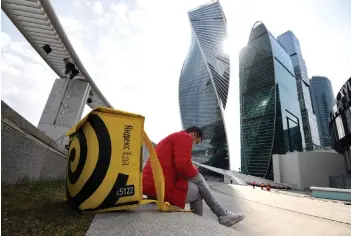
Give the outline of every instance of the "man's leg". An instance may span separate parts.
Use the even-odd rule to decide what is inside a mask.
[[[219,203],[212,193],[207,183],[201,174],[199,173],[193,178],[189,179],[189,182],[195,184],[199,190],[201,197],[205,200],[206,204],[210,207],[211,211],[218,217],[222,216],[226,214],[226,212],[223,208]]]
[[[229,227],[245,218],[245,216],[240,214],[235,214],[231,212],[224,210],[224,209],[217,200],[212,193],[207,183],[201,174],[199,173],[193,178],[189,179],[189,182],[194,183],[198,188],[201,196],[205,201],[210,208],[213,213],[217,215],[220,224],[224,225]]]
[[[188,185],[188,190],[186,199],[186,203],[190,203],[190,209],[193,210],[194,213],[200,216],[203,216],[203,204],[201,195],[199,189],[197,185],[191,182],[189,182]]]

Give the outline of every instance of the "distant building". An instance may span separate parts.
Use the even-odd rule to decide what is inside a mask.
[[[251,31],[248,44],[245,48],[241,50],[239,59],[240,91],[241,149],[241,172],[247,174],[273,180],[273,167],[272,154],[285,154],[286,152],[303,151],[305,145],[300,108],[298,101],[298,96],[294,71],[290,57],[283,48],[261,22],[256,22]]]
[[[226,106],[229,86],[230,68],[230,63],[228,54],[224,50],[223,45],[227,35],[227,23],[219,1],[213,1],[187,12],[191,26],[192,38],[190,49],[181,72],[179,86],[179,101],[182,124],[183,128],[187,128],[194,125],[201,127],[204,133],[203,141],[194,147],[193,156],[194,161],[219,168],[224,169],[229,169],[229,157],[226,133],[223,112]]]
[[[331,114],[331,120],[329,128],[330,128],[330,133],[332,137],[334,149],[339,153],[344,155],[344,158],[347,172],[351,175],[351,76],[346,83],[342,87],[337,95]]]
[[[314,113],[311,99],[310,90],[310,85],[307,72],[306,64],[303,58],[299,42],[297,38],[292,31],[288,31],[283,34],[277,37],[277,39],[283,46],[291,58],[294,69],[295,76],[301,113],[302,120],[302,124],[306,146],[306,150],[308,151],[320,148],[320,141],[318,127],[316,117]]]
[[[334,103],[334,96],[333,89],[331,83],[329,79],[323,76],[313,76],[310,81],[311,87],[311,95],[314,109],[317,119],[319,133],[321,142],[321,146],[326,149],[330,149],[332,145],[332,139],[330,135],[328,127],[329,127],[329,123],[330,113],[332,110]]]

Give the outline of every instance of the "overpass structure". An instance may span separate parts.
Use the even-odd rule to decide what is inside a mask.
[[[1,0],[1,7],[4,12],[34,49],[59,77],[54,84],[48,99],[39,123],[38,128],[59,144],[62,145],[68,144],[64,134],[69,128],[80,120],[86,103],[92,109],[98,106],[102,106],[112,108],[112,106],[104,96],[95,83],[82,63],[69,40],[49,0]]]

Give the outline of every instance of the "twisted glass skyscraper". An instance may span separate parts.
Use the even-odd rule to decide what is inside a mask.
[[[193,155],[193,160],[205,164],[224,169],[229,169],[229,164],[227,138],[223,116],[223,111],[226,106],[229,86],[230,66],[229,56],[223,49],[223,43],[227,36],[227,26],[225,17],[220,4],[217,0],[196,8],[188,12],[192,33],[191,46],[181,72],[179,86],[179,97],[180,111],[183,129],[194,125],[201,127],[204,132],[204,137],[202,142],[194,148]]]
[[[293,66],[290,57],[282,47],[267,29],[263,23],[257,22],[250,33],[248,45],[241,51],[239,60],[240,92],[240,112],[241,134],[241,171],[244,173],[273,180],[273,174],[272,155],[295,151],[303,151],[304,143],[301,115],[298,99],[295,76]]]

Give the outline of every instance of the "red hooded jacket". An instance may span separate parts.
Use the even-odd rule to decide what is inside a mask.
[[[165,200],[179,207],[184,208],[188,189],[188,179],[195,177],[198,173],[198,169],[191,163],[192,155],[191,156],[193,140],[190,135],[184,131],[171,134],[159,142],[155,149],[163,171],[165,180]],[[151,167],[150,158],[143,169],[143,193],[150,197],[156,198],[156,191]]]

